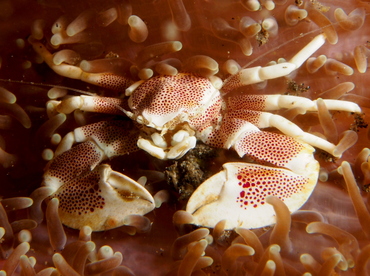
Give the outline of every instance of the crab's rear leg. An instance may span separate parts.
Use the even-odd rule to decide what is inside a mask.
[[[281,116],[264,111],[269,111],[278,110],[284,108],[292,108],[299,107],[304,114],[307,111],[318,111],[317,102],[306,98],[293,96],[281,95],[240,95],[242,96],[230,97],[228,100],[228,109],[233,111],[227,114],[228,117],[242,119],[251,122],[259,128],[261,129],[270,127],[274,127],[278,129],[283,133],[289,136],[294,137],[313,146],[321,149],[336,157],[340,157],[342,153],[343,149],[319,137],[303,131],[295,124]],[[345,112],[361,113],[360,107],[356,104],[351,102],[336,100],[323,100],[328,110],[347,111]]]
[[[302,49],[287,62],[279,63],[274,65],[263,67],[259,66],[250,68],[242,69],[236,74],[227,79],[224,83],[222,90],[223,93],[227,93],[239,87],[261,82],[266,80],[278,78],[284,76],[286,76],[298,68],[315,52],[325,43],[326,38],[327,37],[323,34],[318,35]]]
[[[307,144],[292,137],[274,133],[261,131],[254,125],[243,120],[233,118],[225,121],[220,129],[209,134],[205,142],[214,146],[227,148],[233,147],[241,157],[247,155],[259,164],[237,163],[228,163],[224,165],[224,170],[210,178],[199,187],[190,198],[186,210],[193,215],[195,224],[212,227],[220,220],[227,219],[226,228],[231,229],[237,227],[256,228],[275,223],[274,212],[272,206],[268,205],[265,200],[267,196],[276,196],[283,200],[291,212],[301,207],[308,198],[316,185],[319,169],[319,165],[313,156],[314,148]]]
[[[132,80],[125,77],[110,73],[93,73],[85,72],[79,67],[63,63],[56,65],[53,60],[53,56],[46,48],[43,44],[31,37],[30,36],[29,41],[32,45],[34,50],[40,55],[51,69],[59,75],[73,79],[77,79],[85,82],[104,87],[110,89],[118,91],[123,91],[132,84]]]

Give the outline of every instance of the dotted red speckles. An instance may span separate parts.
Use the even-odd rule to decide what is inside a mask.
[[[265,205],[265,198],[268,196],[276,196],[282,200],[290,197],[294,194],[299,193],[308,181],[305,177],[299,176],[289,175],[278,169],[271,168],[253,167],[247,167],[238,170],[237,179],[239,180],[238,184],[241,190],[236,200],[237,203],[240,203],[240,207],[246,209],[250,207],[256,208],[261,205]]]
[[[102,160],[102,156],[101,152],[96,150],[96,145],[92,142],[88,141],[75,146],[71,149],[56,157],[51,164],[47,172],[51,176],[53,176],[60,180],[61,183],[65,183],[81,174],[82,172],[86,171],[95,166]]]
[[[240,80],[240,76],[242,73],[243,72],[238,72],[238,73],[230,77],[227,83],[223,85],[222,92],[225,93],[229,93],[229,92],[242,86],[242,84]]]
[[[121,109],[118,107],[122,107],[124,103],[123,99],[104,97],[93,97],[92,99],[94,103],[94,107],[93,111],[98,113],[115,114],[122,115],[123,113]]]
[[[225,143],[228,139],[231,136],[240,130],[246,123],[244,120],[237,119],[231,118],[230,119],[228,115],[225,115],[223,122],[221,126],[218,130],[216,130],[209,134],[208,139],[206,142],[208,144],[215,147],[225,148]]]
[[[111,151],[109,152],[109,156],[122,155],[130,153],[138,150],[137,144],[138,134],[140,134],[136,131],[130,131],[120,126],[110,125],[103,129],[97,130],[91,137],[100,145],[98,146],[102,147],[105,151],[109,146]]]
[[[304,146],[292,137],[287,136],[274,133],[261,131],[246,133],[246,136],[237,142],[235,148],[238,153],[242,153],[246,154],[258,162],[262,163],[267,162],[273,164],[277,166],[282,167],[289,162],[300,153]]]
[[[103,209],[105,204],[105,199],[102,197],[100,188],[98,184],[101,176],[100,176],[99,172],[95,170],[86,174],[82,177],[77,178],[62,186],[52,197],[55,197],[59,199],[59,208],[64,212],[72,214],[76,214],[81,215],[94,212],[97,209]]]
[[[258,125],[260,119],[261,113],[260,111],[256,111],[244,109],[234,110],[235,109],[230,109],[231,112],[227,113],[230,118],[237,118],[242,119],[249,122],[250,123],[256,125]]]
[[[205,128],[206,128],[211,125],[216,125],[217,123],[218,117],[220,116],[221,104],[221,99],[220,97],[216,97],[212,99],[212,103],[204,111],[199,114],[198,110],[196,110],[191,114],[191,118],[189,123],[191,127],[195,129],[200,132]]]
[[[156,76],[146,81],[135,90],[130,99],[131,103],[130,106],[135,115],[142,115],[144,110],[149,114],[158,115],[172,114],[178,112],[190,112],[199,108],[201,102],[204,98],[206,94],[215,90],[208,79],[188,74],[178,74],[174,76]]]
[[[130,79],[124,77],[109,73],[104,73],[106,74],[99,74],[100,79],[97,82],[98,85],[103,87],[117,91],[121,91],[119,92],[126,91],[124,90],[133,83]]]
[[[110,126],[115,126],[120,127],[123,129],[133,129],[133,125],[129,123],[131,122],[120,120],[113,120],[109,121],[100,121],[96,123],[88,124],[80,127],[74,130],[80,130],[83,134],[85,137],[89,137],[93,135],[93,134],[97,132],[105,129],[109,127]]]
[[[227,106],[229,110],[251,110],[260,111],[264,110],[265,106],[265,103],[267,96],[263,95],[241,95],[237,96],[229,97],[227,102]]]

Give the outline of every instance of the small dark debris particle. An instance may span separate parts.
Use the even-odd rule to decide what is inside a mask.
[[[105,57],[106,58],[119,58],[119,54],[113,52],[109,52]]]
[[[259,45],[260,46],[264,45],[268,42],[269,38],[269,32],[262,28],[261,27],[261,31],[256,35],[256,39]]]
[[[296,7],[297,5],[298,7],[302,5],[303,5],[303,0],[295,0]]]
[[[317,148],[316,151],[318,158],[319,158],[324,161],[327,162],[335,163],[334,162],[338,159],[332,155],[331,154],[326,152],[322,150]]]
[[[288,80],[287,83],[287,89],[285,93],[283,94],[288,95],[300,96],[303,92],[307,92],[310,88],[310,86],[305,86],[304,83],[298,84],[294,81],[292,80]]]
[[[363,185],[363,190],[367,193],[369,193],[370,191],[370,183],[368,184]]]
[[[316,0],[310,0],[310,1],[315,9],[319,11],[324,13],[329,11],[330,9],[330,7],[328,6],[323,5],[323,4]]]
[[[350,129],[351,130],[358,132],[360,128],[366,128],[368,127],[368,123],[363,119],[364,114],[355,114],[354,119],[355,120],[354,123],[351,124]]]

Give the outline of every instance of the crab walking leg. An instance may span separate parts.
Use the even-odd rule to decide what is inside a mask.
[[[282,168],[288,169],[297,174],[309,178],[311,177],[311,172],[306,170],[308,167],[312,169],[312,164],[318,164],[313,156],[314,148],[308,144],[301,141],[293,137],[275,133],[263,131],[251,123],[240,119],[232,118],[227,119],[223,124],[220,129],[215,132],[216,135],[211,134],[206,142],[207,144],[228,149],[232,147],[238,154],[241,158],[245,155],[249,156],[257,162],[263,165],[267,164]],[[218,140],[217,136],[223,140],[223,144],[216,144]],[[213,142],[215,138],[216,143]]]
[[[88,140],[93,134],[99,131],[105,131],[103,130],[111,126],[120,127],[126,129],[133,129],[132,124],[128,121],[117,120],[115,121],[101,121],[96,123],[90,124],[77,128],[70,132],[65,135],[59,144],[55,151],[54,155],[55,157],[71,149],[74,144],[84,142]],[[125,136],[129,139],[135,139],[137,135],[137,131],[131,131]],[[128,144],[128,140],[124,143]],[[131,151],[135,151],[134,147]]]
[[[30,37],[29,41],[36,53],[38,53],[52,70],[59,75],[73,79],[77,79],[88,83],[100,86],[118,91],[123,91],[132,84],[132,81],[122,76],[117,75],[110,73],[91,73],[85,72],[79,67],[67,64],[63,64],[56,65],[53,61],[53,56],[46,48],[43,44]]]
[[[274,212],[272,206],[268,205],[265,200],[267,196],[276,196],[282,199],[292,213],[301,207],[311,194],[317,182],[319,165],[313,156],[314,149],[310,145],[301,142],[294,138],[274,133],[261,131],[256,126],[242,120],[232,119],[227,122],[214,136],[210,135],[208,143],[216,146],[219,140],[215,137],[227,132],[228,138],[224,143],[223,148],[233,147],[241,157],[247,154],[261,164],[235,163],[228,163],[224,165],[224,170],[210,178],[198,187],[189,200],[186,210],[194,216],[195,224],[212,227],[220,220],[227,219],[226,228],[231,229],[238,227],[255,228],[273,224],[275,220]],[[268,163],[278,167],[268,167]]]
[[[246,110],[237,110],[239,111],[232,112],[228,114],[229,117],[237,119],[241,119],[252,123],[260,129],[271,127],[275,127],[283,133],[288,136],[293,137],[301,141],[309,144],[314,147],[319,148],[327,152],[336,157],[340,157],[341,153],[338,153],[336,149],[336,145],[333,144],[324,139],[309,133],[305,132],[295,124],[283,117],[279,115],[272,114],[267,112],[254,111]]]
[[[90,112],[102,113],[111,114],[116,114],[121,115],[125,112],[123,108],[125,101],[121,99],[108,97],[92,96],[80,95],[82,96],[73,96],[60,101],[58,105],[57,104],[56,109],[59,113],[69,114],[76,110],[80,110]]]
[[[150,193],[140,184],[126,176],[112,170],[109,165],[99,165],[94,170],[73,179],[56,190],[52,197],[59,198],[59,215],[62,223],[67,226],[76,229],[80,229],[85,226],[90,226],[93,231],[102,231],[118,227],[129,223],[126,218],[130,215],[143,215],[151,211],[155,208],[154,200]]]
[[[335,145],[321,138],[306,132],[301,129],[295,124],[281,116],[265,112],[261,112],[261,110],[265,111],[278,110],[282,108],[292,108],[299,107],[303,113],[307,111],[318,111],[317,102],[306,98],[283,95],[243,95],[228,99],[227,106],[229,110],[237,110],[228,114],[228,117],[242,119],[251,122],[259,128],[263,128],[274,127],[278,129],[283,133],[289,136],[294,137],[311,145],[326,151],[327,152],[336,157],[340,157],[342,153]],[[326,106],[330,110],[334,110],[357,113],[361,113],[360,107],[356,104],[351,102],[336,100],[323,100]]]
[[[289,74],[298,68],[315,52],[324,44],[326,38],[324,34],[321,34],[317,36],[310,42],[291,59],[287,62],[279,63],[274,65],[263,67],[260,66],[256,67],[243,69],[225,81],[222,91],[223,93],[227,93],[239,87],[261,82],[265,80],[273,79],[288,75]]]
[[[138,137],[138,133],[128,131],[121,127],[117,126],[110,126],[94,132],[88,141],[82,143],[59,155],[49,163],[43,177],[44,179],[43,184],[50,187],[55,191],[61,186],[87,171],[93,170],[101,161],[114,156],[127,154],[137,150],[136,142]]]
[[[233,110],[246,109],[250,110],[263,111],[272,111],[279,110],[284,108],[289,109],[298,107],[302,109],[302,112],[313,111],[318,111],[317,100],[311,100],[307,98],[295,96],[285,95],[241,95],[237,96],[228,98],[227,103],[228,109]],[[328,110],[344,111],[349,112],[357,113],[361,113],[361,108],[355,103],[347,101],[337,100],[333,100],[323,99],[324,102]]]

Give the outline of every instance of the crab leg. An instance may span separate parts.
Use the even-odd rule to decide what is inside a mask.
[[[101,161],[114,156],[127,154],[137,150],[136,142],[139,134],[136,132],[132,133],[119,126],[112,125],[95,132],[91,135],[89,140],[74,147],[60,155],[50,162],[44,175],[44,185],[51,187],[55,190],[59,189],[59,187],[87,171],[93,170]],[[83,136],[83,132],[81,129],[76,131]],[[82,140],[85,138],[77,138]]]
[[[70,78],[75,79],[81,80],[88,83],[100,86],[118,91],[123,91],[132,84],[132,81],[125,77],[117,75],[110,73],[93,73],[85,72],[79,67],[67,64],[63,64],[56,65],[53,61],[53,56],[46,48],[43,44],[34,39],[35,38],[30,37],[29,40],[30,44],[32,44],[33,48],[44,60],[51,69],[56,73],[62,76]]]
[[[93,170],[73,179],[56,190],[51,197],[59,198],[59,216],[63,224],[75,229],[80,229],[85,226],[90,226],[93,231],[100,231],[118,227],[129,223],[126,219],[130,214],[143,215],[151,211],[155,208],[154,200],[150,193],[140,184],[124,175],[112,170],[109,165],[99,165]]]
[[[326,140],[312,134],[305,132],[295,124],[283,117],[279,115],[272,114],[267,112],[263,112],[246,110],[240,110],[227,114],[231,117],[245,120],[251,122],[260,129],[271,127],[274,127],[278,129],[283,133],[291,137],[293,137],[299,140],[307,143],[315,147],[322,149],[336,157],[340,157],[340,153],[337,153],[336,149],[336,145],[331,143]]]
[[[68,141],[63,141],[63,151],[75,142],[82,142],[59,155],[47,165],[43,184],[52,188],[52,197],[59,198],[59,215],[62,223],[72,228],[79,229],[87,225],[95,231],[100,231],[126,225],[126,217],[133,214],[138,215],[143,215],[154,209],[154,199],[143,186],[122,174],[114,171],[107,165],[98,165],[102,161],[113,156],[126,154],[137,150],[136,142],[138,137],[138,132],[125,129],[126,123],[118,121],[102,122],[81,127],[68,134]]]
[[[121,99],[108,97],[90,96],[80,95],[82,96],[74,96],[64,99],[56,106],[56,110],[61,113],[68,114],[76,110],[80,110],[89,112],[93,112],[110,114],[114,114],[123,115],[124,111],[123,107],[125,102]]]
[[[291,137],[274,133],[261,131],[254,125],[243,120],[233,118],[226,120],[220,129],[210,134],[205,142],[213,146],[228,148],[233,147],[241,157],[247,155],[260,164],[236,163],[228,163],[223,166],[224,170],[209,179],[198,187],[189,200],[187,207],[187,211],[194,215],[195,224],[214,227],[217,222],[223,219],[227,219],[226,228],[231,229],[237,227],[255,228],[265,226],[274,223],[274,212],[272,207],[266,204],[266,196],[276,196],[283,200],[291,212],[300,208],[308,198],[316,185],[319,169],[319,165],[313,156],[314,149],[309,145]],[[269,167],[272,165],[277,167]]]
[[[342,153],[337,150],[335,145],[321,138],[306,132],[301,129],[295,124],[281,116],[265,112],[261,112],[260,110],[268,111],[273,110],[277,110],[281,108],[291,108],[298,107],[304,111],[318,111],[317,102],[306,98],[282,95],[243,95],[228,99],[228,109],[232,110],[236,110],[228,114],[228,117],[242,119],[251,122],[259,128],[275,127],[285,134],[298,139],[318,148],[322,149],[336,157],[340,157]],[[357,113],[361,113],[360,107],[356,104],[351,102],[336,100],[324,100],[325,104],[329,110],[337,110]]]
[[[301,50],[289,61],[265,67],[259,66],[240,70],[238,73],[232,76],[226,80],[222,89],[222,93],[227,93],[239,87],[261,82],[265,80],[273,79],[288,75],[289,74],[298,68],[315,52],[324,44],[326,38],[324,34],[321,34],[317,36]]]
[[[227,105],[228,109],[233,110],[237,110],[244,109],[260,111],[272,111],[279,110],[283,108],[289,109],[299,107],[305,112],[310,111],[318,111],[317,101],[302,97],[286,95],[237,95],[239,96],[230,97],[228,98]],[[331,100],[325,99],[324,102],[328,110],[344,111],[357,113],[361,113],[360,107],[355,103],[347,101],[335,100]]]
[[[224,170],[213,176],[198,187],[189,200],[187,206],[186,211],[192,214],[195,224],[213,228],[221,220],[226,220],[225,229],[233,229],[237,227],[249,228],[259,228],[275,223],[275,213],[271,205],[266,204],[266,198],[269,196],[277,196],[285,203],[292,213],[302,206],[311,194],[316,184],[317,174],[313,172],[312,178],[308,179],[285,169],[275,168],[255,164],[239,163],[227,163],[223,165]],[[318,164],[316,164],[317,168],[316,173],[318,170]]]
[[[90,124],[77,128],[70,132],[65,135],[59,144],[56,150],[54,156],[58,156],[66,151],[70,150],[75,143],[79,143],[87,141],[93,134],[99,131],[103,131],[110,126],[114,126],[126,129],[131,129],[133,125],[129,122],[120,120],[114,121],[101,121],[96,123]],[[130,139],[134,139],[137,135],[135,131],[130,134],[126,134],[127,140],[123,143],[129,143]],[[134,147],[131,151],[135,151]]]

